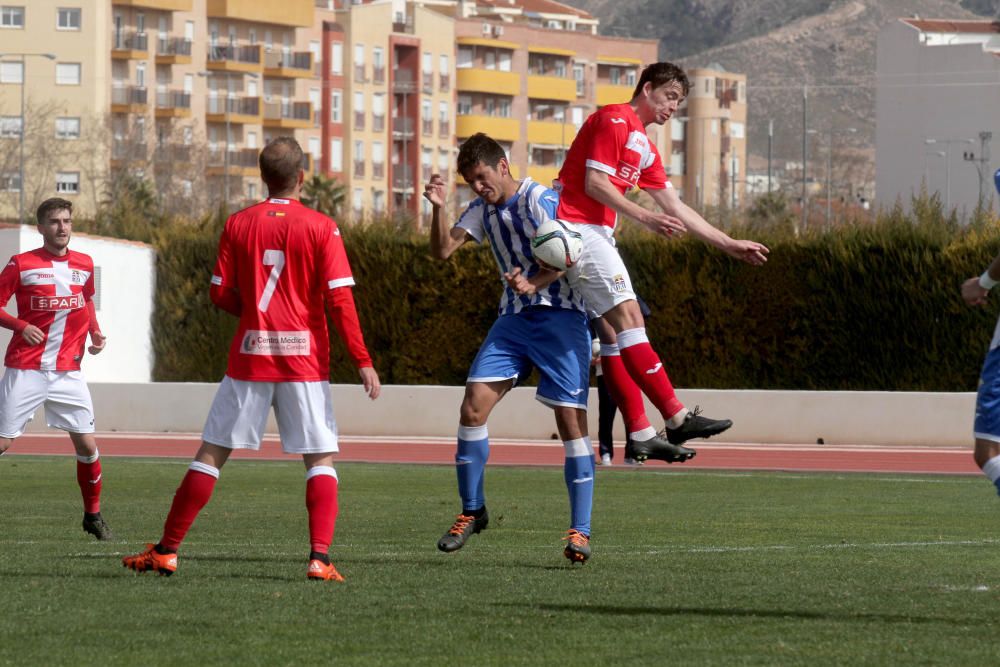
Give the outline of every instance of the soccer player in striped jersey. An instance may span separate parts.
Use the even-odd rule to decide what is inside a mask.
[[[680,446],[689,439],[713,436],[729,428],[732,421],[711,419],[700,415],[698,409],[689,412],[677,397],[662,362],[650,344],[627,270],[612,239],[619,214],[628,216],[655,233],[671,238],[686,232],[753,266],[765,264],[769,250],[762,244],[747,240],[736,240],[709,224],[695,211],[683,203],[667,177],[658,152],[646,134],[645,125],[667,123],[689,91],[689,82],[682,69],[670,63],[661,62],[648,66],[641,75],[630,102],[604,106],[586,119],[568,152],[558,178],[559,205],[557,218],[574,224],[585,240],[580,260],[566,273],[571,286],[582,292],[601,339],[601,361],[606,380],[623,415],[636,457],[679,461],[694,455],[687,447],[679,456],[669,445]],[[646,394],[667,423],[663,433],[658,435],[644,415],[642,393]],[[650,211],[624,197],[626,191],[637,186],[649,194],[662,212]],[[518,292],[528,292],[538,287],[520,275],[513,284]]]
[[[94,304],[94,265],[91,257],[68,248],[72,231],[72,203],[65,199],[49,198],[36,211],[37,228],[43,239],[42,248],[13,256],[0,274],[0,308],[14,295],[17,305],[17,318],[0,309],[0,326],[14,331],[5,356],[6,369],[0,384],[0,455],[21,435],[36,409],[44,405],[47,425],[67,432],[76,451],[78,484],[82,492],[84,510],[83,529],[101,541],[114,538],[101,513],[102,469],[95,437],[95,422],[91,396],[80,367],[88,333],[92,342],[87,351],[95,355],[104,349],[106,342],[97,322]]]
[[[438,549],[449,553],[461,549],[470,536],[488,527],[484,490],[484,472],[489,453],[487,421],[492,410],[507,392],[537,366],[541,374],[536,399],[552,408],[565,452],[564,475],[570,503],[570,527],[565,536],[564,555],[572,562],[585,562],[590,555],[590,524],[594,477],[593,449],[587,430],[586,411],[589,383],[590,338],[580,295],[563,280],[555,280],[533,295],[518,295],[505,283],[499,306],[499,315],[470,368],[460,414],[455,468],[463,510],[438,543]],[[468,242],[489,242],[503,282],[513,271],[533,276],[541,269],[530,254],[535,228],[555,214],[556,196],[551,190],[527,177],[520,182],[512,178],[504,149],[487,135],[478,132],[461,145],[457,169],[477,196],[453,226],[447,225],[440,214],[445,202],[445,183],[437,174],[425,186],[424,196],[433,206],[431,246],[433,256],[443,261]]]
[[[364,343],[351,288],[355,284],[336,222],[299,202],[304,177],[302,149],[292,137],[277,137],[264,148],[259,159],[261,178],[268,187],[269,199],[229,216],[221,236],[217,263],[211,280],[210,297],[215,305],[240,319],[230,348],[228,368],[209,411],[200,448],[176,492],[159,542],[136,555],[123,558],[123,566],[141,572],[153,570],[169,577],[177,568],[177,551],[196,517],[211,497],[221,469],[234,449],[259,449],[270,407],[274,408],[284,453],[301,454],[306,470],[305,493],[311,548],[307,570],[309,580],[344,580],[328,558],[338,511],[338,478],[332,462],[339,445],[329,389],[329,340],[326,312],[343,340],[371,400],[380,394],[380,382]]]

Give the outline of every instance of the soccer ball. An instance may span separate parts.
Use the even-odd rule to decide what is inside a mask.
[[[573,266],[579,258],[583,248],[583,240],[581,234],[562,221],[556,220],[546,220],[536,230],[536,234],[532,241],[532,251],[534,258],[544,265],[559,271],[565,270]]]

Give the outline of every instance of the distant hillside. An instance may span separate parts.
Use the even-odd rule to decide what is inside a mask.
[[[602,32],[639,37],[660,38],[660,57],[675,60],[686,67],[703,67],[715,64],[731,71],[748,75],[749,131],[750,154],[766,156],[768,120],[775,120],[774,153],[779,160],[801,160],[803,84],[808,85],[808,127],[822,134],[809,140],[811,155],[824,155],[829,141],[825,133],[830,128],[858,130],[855,134],[837,136],[838,146],[853,146],[867,170],[873,171],[874,141],[876,42],[880,28],[896,18],[914,16],[958,19],[1000,15],[1000,0],[780,0],[567,0],[563,1],[594,13],[602,22]]]

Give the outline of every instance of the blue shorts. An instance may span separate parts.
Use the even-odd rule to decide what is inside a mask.
[[[528,377],[533,367],[538,367],[541,376],[536,393],[536,399],[548,405],[586,409],[589,390],[589,373],[591,354],[591,340],[584,312],[545,306],[527,307],[518,313],[500,316],[491,328],[470,369],[468,382],[495,382]]]
[[[986,357],[981,374],[980,383],[977,396],[974,430],[975,438],[980,439],[1000,442],[1000,346],[990,350]]]

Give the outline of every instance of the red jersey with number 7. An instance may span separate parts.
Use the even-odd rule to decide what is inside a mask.
[[[63,256],[54,255],[42,248],[12,256],[0,274],[0,307],[5,306],[12,295],[16,297],[18,320],[39,328],[46,337],[41,344],[29,345],[17,332],[11,339],[4,361],[6,367],[33,370],[64,371],[79,370],[91,319],[86,306],[95,293],[93,260],[89,255],[70,250]]]
[[[646,189],[662,189],[667,187],[667,177],[659,154],[654,144],[650,141],[640,120],[630,105],[625,103],[604,106],[587,118],[569,149],[555,187],[560,196],[557,217],[566,221],[615,227],[618,218],[615,211],[587,195],[585,183],[587,169],[594,169],[608,174],[610,182],[623,194],[634,187]]]
[[[233,214],[228,218],[220,239],[217,263],[212,279],[213,286],[236,291],[239,302],[239,325],[230,348],[227,375],[238,380],[279,382],[284,381],[325,381],[329,379],[329,338],[325,308],[326,293],[332,289],[355,285],[339,230],[334,221],[295,200],[272,198]]]

